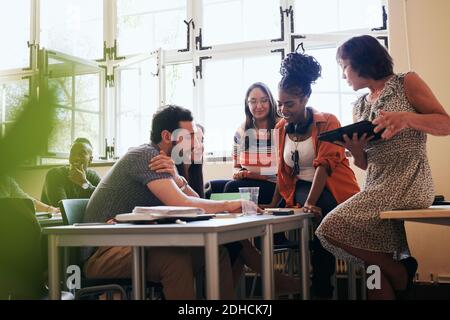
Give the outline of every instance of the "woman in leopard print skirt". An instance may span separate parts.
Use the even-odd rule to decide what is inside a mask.
[[[316,232],[324,247],[338,257],[353,263],[379,266],[381,271],[381,290],[369,290],[368,297],[374,299],[395,299],[395,291],[405,290],[411,283],[417,268],[417,263],[413,257],[399,260],[402,255],[409,254],[403,222],[380,219],[380,212],[388,210],[399,209],[428,208],[432,203],[434,195],[433,183],[426,153],[426,134],[443,135],[450,135],[450,118],[425,82],[414,72],[403,74],[394,74],[392,59],[383,46],[374,38],[370,36],[352,37],[337,50],[337,59],[343,71],[343,77],[354,90],[369,88],[370,93],[362,96],[356,101],[353,111],[354,121],[371,120],[376,126],[375,133],[383,130],[382,139],[375,141],[365,135],[359,138],[344,136],[345,142],[344,146],[352,153],[355,165],[367,171],[364,189],[338,206],[324,218]]]

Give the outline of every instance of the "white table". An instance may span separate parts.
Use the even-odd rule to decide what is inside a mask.
[[[219,299],[219,260],[218,245],[260,236],[262,237],[262,250],[263,266],[262,270],[263,292],[264,299],[274,299],[273,260],[273,233],[296,229],[301,229],[302,234],[300,238],[302,269],[302,290],[304,299],[309,299],[309,219],[312,214],[297,214],[293,216],[276,217],[267,215],[249,216],[227,219],[213,219],[206,221],[191,222],[183,225],[179,224],[142,225],[125,224],[86,226],[65,226],[44,228],[43,232],[48,235],[49,273],[50,299],[60,299],[59,247],[106,246],[128,246],[133,247],[132,275],[133,293],[135,299],[141,299],[143,295],[143,287],[145,275],[142,255],[143,247],[192,247],[203,246],[205,250],[206,288],[207,299]]]

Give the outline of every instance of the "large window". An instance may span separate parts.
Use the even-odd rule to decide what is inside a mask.
[[[41,53],[44,57],[50,85],[57,88],[58,98],[59,104],[56,110],[56,123],[54,131],[49,140],[48,149],[49,156],[67,155],[73,140],[78,137],[84,137],[89,139],[92,143],[95,155],[101,154],[100,145],[101,147],[102,127],[103,120],[102,117],[102,76],[104,71],[93,63],[55,52],[48,52],[44,50]]]
[[[159,1],[137,0],[16,0],[3,5],[0,15],[0,40],[3,45],[0,55],[0,134],[4,134],[13,123],[21,108],[21,101],[37,90],[30,79],[46,70],[49,81],[58,88],[57,126],[49,140],[45,158],[66,158],[73,138],[84,136],[92,141],[96,157],[104,157],[109,146],[115,146],[115,156],[122,156],[129,148],[149,141],[152,114],[164,104],[174,104],[191,109],[196,121],[206,126],[205,147],[208,157],[230,157],[234,132],[244,120],[244,94],[251,84],[258,81],[267,83],[276,99],[281,58],[296,49],[301,41],[307,54],[313,55],[322,65],[322,75],[313,86],[309,105],[323,111],[335,114],[344,126],[352,122],[351,109],[357,95],[342,79],[340,69],[335,60],[335,49],[350,36],[369,33],[385,41],[387,33],[383,10],[386,0],[174,0]],[[41,57],[45,53],[44,65]]]
[[[0,135],[4,135],[12,124],[18,115],[22,110],[22,104],[24,100],[29,96],[29,92],[30,82],[28,79],[11,79],[4,81],[0,80]]]
[[[305,34],[331,33],[336,32],[346,31],[350,33],[355,33],[351,30],[369,30],[375,27],[379,27],[383,24],[382,15],[382,8],[380,0],[294,0],[295,32]]]
[[[186,0],[169,0],[159,1],[137,0],[117,0],[117,37],[119,45],[119,54],[123,55],[149,52],[158,48],[171,49],[180,48],[184,46],[186,35],[186,29],[183,20],[186,20]]]
[[[149,142],[150,136],[152,114],[156,111],[158,103],[158,87],[157,76],[155,68],[155,56],[143,56],[124,64],[117,68],[115,74],[117,78],[117,93],[116,97],[117,105],[116,117],[117,123],[117,127],[116,136],[118,136],[117,146],[118,155],[123,155],[130,147]]]
[[[41,5],[40,10],[40,21],[41,29],[40,34],[41,42],[41,47],[52,49],[76,56],[88,59],[97,59],[102,57],[103,39],[103,0],[40,0]]]
[[[232,149],[234,134],[236,130],[245,120],[244,105],[245,92],[250,85],[258,81],[266,83],[274,94],[276,93],[277,83],[278,78],[277,73],[279,68],[280,60],[279,55],[269,55],[262,56],[251,56],[243,58],[215,59],[208,60],[205,64],[204,79],[204,90],[202,105],[204,106],[202,115],[200,118],[206,128],[205,141],[205,148],[209,156],[225,156],[229,155]]]
[[[193,99],[193,91],[192,68],[192,63],[180,63],[178,64],[171,64],[165,66],[165,98],[164,104],[173,104],[185,107],[192,111],[194,102]]]
[[[205,44],[212,45],[276,38],[279,36],[280,28],[279,8],[280,4],[278,0],[203,0],[204,40]]]
[[[14,1],[2,2],[2,6],[0,12],[0,40],[2,44],[2,48],[0,51],[0,70],[5,69],[9,69],[29,67],[29,51],[27,43],[30,43],[30,21],[31,17],[30,0],[16,0]]]

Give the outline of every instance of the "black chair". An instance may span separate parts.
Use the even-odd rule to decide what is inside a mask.
[[[82,277],[81,282],[81,289],[76,291],[75,298],[80,299],[84,297],[95,296],[106,292],[110,297],[112,292],[119,292],[123,298],[128,298],[127,290],[132,287],[131,280],[126,278],[102,279],[97,278],[93,279]],[[75,223],[82,223],[83,221],[84,215],[89,199],[64,199],[59,202],[63,220],[66,225],[71,225]],[[82,262],[80,250],[71,250],[69,253],[69,258],[65,260],[72,264],[78,265],[82,270]],[[162,289],[161,284],[148,281],[146,283],[147,287],[160,291]]]
[[[81,299],[85,297],[97,297],[102,294],[106,293],[109,298],[111,293],[118,292],[121,294],[122,299],[126,299],[127,295],[125,289],[115,281],[110,279],[90,279],[83,277],[81,279],[81,289],[75,291],[75,299]],[[59,202],[64,225],[72,225],[75,223],[82,223],[86,207],[88,203],[89,199],[64,199]],[[82,264],[83,262],[81,256],[80,248],[65,251],[65,268],[68,265],[78,265],[82,270]]]
[[[0,200],[0,299],[48,299],[48,294],[45,278],[45,268],[43,262],[43,258],[41,242],[41,228],[36,218],[35,214],[34,203],[29,199],[5,198]],[[61,297],[66,300],[74,299],[70,293],[63,292]]]
[[[83,221],[84,215],[89,199],[64,199],[59,202],[60,209],[62,214],[63,221],[65,225],[72,225],[76,223],[82,223]]]

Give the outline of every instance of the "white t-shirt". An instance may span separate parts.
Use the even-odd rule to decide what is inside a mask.
[[[311,137],[306,140],[298,142],[294,142],[287,133],[286,136],[284,150],[283,155],[284,161],[288,166],[292,168],[294,167],[293,154],[298,149],[300,159],[299,164],[300,170],[297,176],[298,179],[311,182],[313,181],[315,173],[315,169],[313,163],[315,156],[313,141]]]

